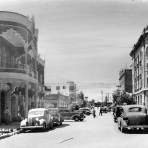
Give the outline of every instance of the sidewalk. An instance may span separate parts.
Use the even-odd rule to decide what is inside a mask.
[[[20,122],[13,122],[9,124],[2,124],[4,123],[0,124],[0,129],[4,129],[2,128],[6,129],[10,129],[10,128],[14,129],[18,129],[20,126]]]
[[[15,122],[11,123],[6,125],[7,124],[0,124],[0,139],[1,139],[14,135],[19,133],[20,123],[21,122]]]

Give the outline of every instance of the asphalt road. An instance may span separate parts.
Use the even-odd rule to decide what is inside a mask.
[[[148,146],[148,132],[146,133],[130,133],[124,134],[119,131],[116,124],[113,122],[112,113],[107,113],[109,114],[105,114],[101,117],[97,116],[95,119],[91,116],[87,117],[84,122],[78,122],[68,121],[64,122],[62,126],[49,131],[43,132],[39,131],[24,133],[17,135],[1,140],[0,141],[0,148],[147,148]]]

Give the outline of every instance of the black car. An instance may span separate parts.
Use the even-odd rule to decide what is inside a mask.
[[[63,109],[59,111],[61,115],[64,120],[70,120],[79,121],[83,121],[85,117],[85,116],[81,111],[77,110],[72,111],[67,109]]]
[[[90,115],[91,114],[91,110],[88,108],[81,108],[78,110],[82,111],[85,115]]]

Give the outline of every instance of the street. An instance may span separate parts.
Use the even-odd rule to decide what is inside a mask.
[[[23,133],[4,139],[0,141],[0,147],[3,148],[34,148],[32,147],[41,148],[50,148],[48,147],[56,148],[60,147],[61,148],[117,148],[115,147],[122,148],[135,148],[133,147],[140,148],[147,148],[148,144],[148,134],[137,133],[135,134],[128,134],[130,133],[125,134],[121,133],[118,129],[116,123],[113,122],[112,114],[110,113],[106,113],[108,114],[103,114],[103,116],[98,116],[98,113],[96,119],[91,116],[86,117],[86,118],[83,122],[65,121],[62,126],[63,127],[56,128],[52,130],[44,132],[38,131],[40,132],[33,132]]]

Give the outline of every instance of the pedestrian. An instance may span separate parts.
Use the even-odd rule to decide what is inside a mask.
[[[10,115],[8,107],[6,107],[4,114],[5,112],[5,123],[8,124],[9,124],[10,120]]]
[[[100,107],[99,116],[103,116],[102,115],[103,110],[102,107]]]
[[[93,115],[94,119],[96,116],[96,112],[94,108],[93,109]]]

